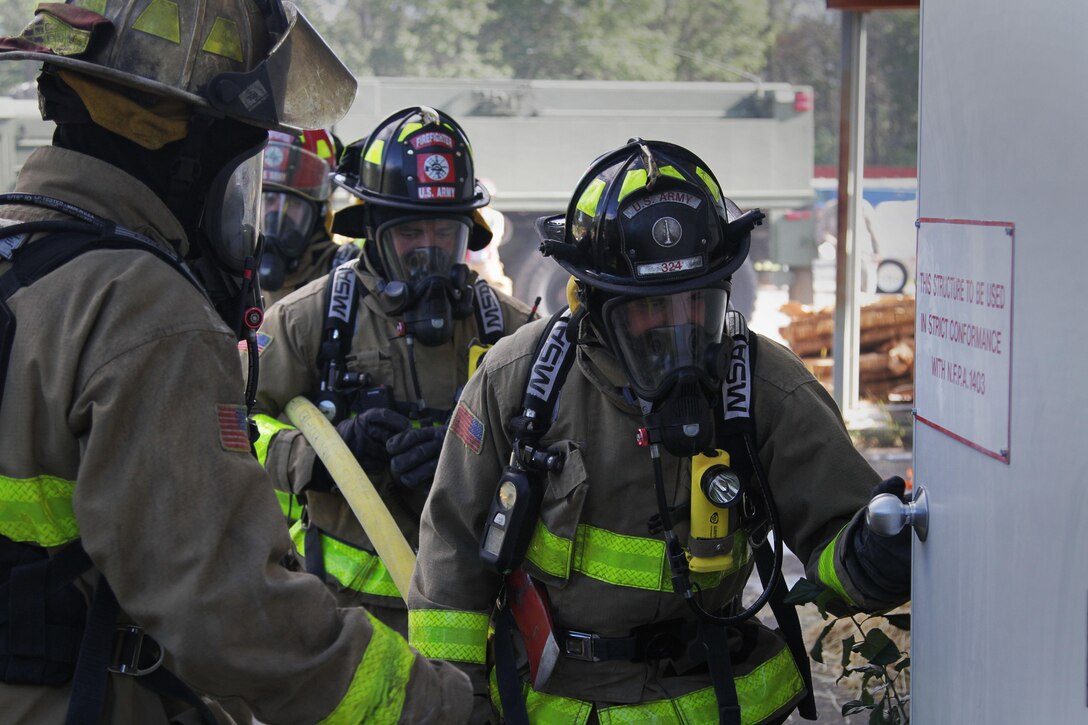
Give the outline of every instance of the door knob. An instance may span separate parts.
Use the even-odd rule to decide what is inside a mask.
[[[906,526],[912,526],[919,540],[924,542],[928,534],[928,496],[923,486],[917,486],[917,493],[913,501],[905,503],[894,494],[886,493],[874,497],[867,506],[866,519],[871,530],[878,535],[889,537],[897,534]]]

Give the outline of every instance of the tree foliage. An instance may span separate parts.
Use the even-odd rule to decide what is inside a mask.
[[[437,77],[677,81],[736,81],[748,78],[811,85],[815,93],[815,163],[835,165],[838,139],[841,13],[826,10],[826,0],[295,0],[356,75]],[[899,11],[868,13],[867,163],[883,165],[913,165],[916,154],[918,70],[918,12]],[[0,32],[16,34],[30,18],[37,0],[0,1]],[[0,88],[9,88],[33,78],[37,66],[26,63],[0,63]]]

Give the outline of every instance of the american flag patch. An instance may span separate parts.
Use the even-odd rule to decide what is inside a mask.
[[[459,403],[448,428],[474,453],[479,454],[482,448],[485,426],[463,403]]]
[[[256,338],[256,342],[258,355],[262,354],[265,349],[273,339],[269,335],[262,333],[257,333]],[[237,343],[237,349],[241,352],[246,352],[248,349],[247,341],[243,340]]]
[[[248,432],[248,422],[245,407],[240,405],[234,405],[218,404],[217,411],[220,440],[223,450],[249,453],[250,449],[250,444]]]

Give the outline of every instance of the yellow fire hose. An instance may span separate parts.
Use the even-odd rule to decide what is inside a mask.
[[[333,426],[311,402],[301,396],[293,398],[286,406],[286,415],[312,446],[356,516],[390,574],[402,597],[407,600],[408,587],[416,557],[372,483]]]

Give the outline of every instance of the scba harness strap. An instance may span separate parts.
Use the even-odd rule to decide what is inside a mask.
[[[574,329],[568,329],[572,317],[570,310],[563,310],[553,316],[538,341],[526,382],[521,415],[514,418],[509,426],[514,438],[515,457],[532,469],[534,459],[545,460],[547,452],[541,442],[554,421],[563,384],[574,362]],[[726,333],[732,342],[722,386],[716,435],[718,446],[730,454],[730,464],[745,481],[765,474],[755,454],[754,388],[752,375],[757,353],[757,337],[750,334],[743,315],[730,309],[726,317]],[[779,572],[777,584],[771,591],[768,601],[807,691],[798,706],[801,717],[816,719],[810,668],[796,609],[785,602],[787,589]],[[756,567],[765,587],[774,571],[774,555],[766,541],[770,520],[766,501],[758,494],[759,486],[746,486],[753,499],[745,525],[754,544]],[[501,671],[516,666],[506,649],[495,644],[499,696],[506,716],[512,722],[528,722],[520,678]],[[726,699],[738,719],[737,695],[727,668],[712,666],[710,670],[715,692]],[[513,629],[508,617],[496,633],[512,634]],[[713,653],[716,660],[729,660],[728,651]]]
[[[57,686],[73,681],[66,721],[70,725],[99,723],[105,705],[109,672],[139,676],[140,684],[162,695],[189,702],[207,724],[217,722],[208,707],[186,684],[161,667],[161,654],[149,667],[141,656],[145,643],[152,643],[137,626],[119,628],[116,623],[120,608],[107,581],[100,576],[89,607],[73,582],[93,565],[78,539],[50,557],[44,547],[32,542],[18,542],[0,535],[0,681],[12,684]],[[0,231],[0,257],[12,265],[0,278],[0,410],[17,324],[8,300],[18,291],[33,284],[86,252],[101,250],[136,250],[152,254],[173,267],[204,296],[203,288],[182,261],[145,237],[62,201],[37,195],[0,194],[0,202],[47,207],[75,217],[78,221],[42,221],[12,224]],[[42,234],[47,235],[28,245],[30,237]]]
[[[339,265],[332,273],[326,292],[325,315],[322,331],[322,340],[317,359],[317,364],[321,377],[316,404],[335,424],[350,415],[350,397],[370,383],[367,373],[352,373],[347,370],[346,361],[356,329],[359,305],[369,292],[356,275],[357,259],[351,259]],[[484,280],[479,278],[472,286],[474,301],[473,305],[479,338],[485,350],[504,336],[506,327],[503,309],[495,290]],[[483,352],[474,349],[474,361],[477,365]]]

